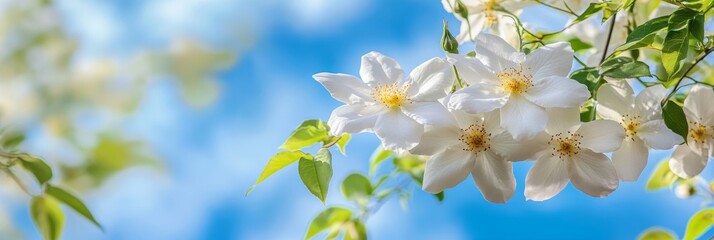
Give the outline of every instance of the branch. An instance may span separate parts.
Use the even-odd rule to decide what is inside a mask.
[[[697,64],[706,58],[710,53],[714,52],[714,48],[708,48],[710,49],[705,49],[705,51],[697,58],[693,64],[688,67],[678,81],[677,81],[669,95],[662,100],[660,104],[663,106],[672,96],[674,96],[678,90],[679,86],[681,83],[694,68]]]

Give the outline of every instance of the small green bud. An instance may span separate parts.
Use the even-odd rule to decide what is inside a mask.
[[[441,42],[441,46],[443,50],[449,53],[452,53],[457,54],[458,52],[458,45],[459,45],[457,41],[454,37],[449,31],[447,22],[444,19],[443,24],[443,32]]]
[[[468,10],[461,0],[456,0],[455,3],[455,5],[453,11],[460,16],[465,19],[468,19]]]

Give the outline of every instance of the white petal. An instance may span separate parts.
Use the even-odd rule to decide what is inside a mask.
[[[526,178],[525,196],[527,200],[542,201],[549,199],[561,192],[567,184],[569,180],[568,174],[567,165],[563,160],[552,156],[548,153],[539,155],[541,155],[529,171]]]
[[[322,84],[330,93],[332,97],[344,103],[351,104],[360,102],[371,101],[370,93],[371,89],[366,84],[355,77],[350,75],[344,74],[323,73],[313,74],[313,78]]]
[[[615,190],[618,186],[619,180],[614,166],[607,156],[601,153],[597,153],[586,149],[584,149],[571,159],[568,165],[568,170],[571,181],[575,187],[587,194],[594,197],[605,197]]]
[[[549,134],[554,135],[560,133],[575,132],[580,126],[580,110],[577,106],[572,108],[552,108],[546,109],[548,116],[548,122],[545,129]]]
[[[483,30],[485,18],[483,14],[470,14],[468,17],[468,22],[463,20],[461,22],[460,31],[458,36],[456,36],[456,40],[461,44],[462,44],[468,41],[473,41],[479,33]],[[460,16],[456,18],[461,18]],[[457,15],[459,14],[454,14]]]
[[[560,108],[571,107],[578,107],[590,98],[590,94],[586,86],[566,77],[554,76],[550,76],[534,81],[534,85],[528,89],[529,90],[522,95],[526,98],[540,106],[548,108],[556,107]]]
[[[667,90],[661,85],[655,85],[645,89],[639,93],[635,99],[635,109],[639,116],[643,118],[644,121],[647,121],[655,119],[662,119],[661,112],[662,112],[660,102],[665,96]]]
[[[476,38],[475,42],[476,44],[476,55],[484,64],[497,72],[512,67],[516,67],[517,63],[513,60],[517,61],[521,58],[526,59],[523,53],[518,52],[503,39],[495,35],[484,33],[480,33]]]
[[[362,56],[362,61],[360,71],[360,75],[363,81],[371,86],[391,84],[395,82],[401,82],[403,78],[403,71],[400,65],[393,59],[385,56],[378,52],[370,52]]]
[[[497,76],[477,59],[456,54],[448,54],[449,61],[453,63],[458,71],[459,75],[463,81],[471,85],[482,83],[488,83],[496,85],[500,84],[500,81]]]
[[[653,120],[645,123],[639,126],[637,135],[645,141],[645,142],[650,148],[663,150],[670,149],[676,145],[680,144],[684,141],[682,137],[671,130],[665,125],[664,121],[660,119],[661,120]]]
[[[454,149],[450,148],[433,156],[432,158],[426,161],[423,183],[423,190],[432,193],[438,193],[448,188],[454,187],[465,179],[473,168],[475,157],[472,153],[464,151],[460,149]]]
[[[405,114],[418,122],[422,124],[437,125],[442,126],[451,125],[455,124],[455,120],[449,111],[444,106],[437,102],[416,102],[404,105],[401,109]]]
[[[399,111],[387,111],[379,114],[374,129],[374,131],[381,141],[384,148],[395,151],[408,150],[416,146],[418,143],[424,130],[422,125]]]
[[[490,143],[491,150],[502,157],[506,160],[511,161],[520,161],[530,159],[532,159],[535,153],[541,149],[525,146],[521,143],[527,140],[517,141],[513,139],[510,133],[504,131],[504,132],[492,136]]]
[[[512,197],[515,191],[516,183],[512,168],[512,163],[507,161],[490,151],[486,151],[479,154],[471,172],[475,183],[486,200],[497,203],[504,203]]]
[[[677,146],[677,147],[673,153],[671,158],[669,162],[670,170],[678,176],[684,178],[692,178],[700,174],[706,165],[708,160],[707,156],[700,155],[691,150],[690,147],[685,144]]]
[[[648,151],[642,140],[638,138],[626,139],[622,142],[621,148],[612,153],[612,161],[620,178],[624,181],[637,181],[637,180],[646,166],[648,157]]]
[[[344,133],[351,133],[370,132],[375,125],[379,113],[385,111],[383,107],[376,105],[365,105],[357,104],[355,105],[344,105],[337,108],[333,111],[328,121],[328,125],[330,126],[330,134],[334,136],[340,136]]]
[[[714,125],[714,107],[711,106],[712,101],[714,98],[714,92],[711,87],[705,87],[700,85],[696,85],[691,88],[691,90],[684,102],[684,110],[686,114],[688,121],[696,121],[706,125]]]
[[[567,76],[571,69],[573,60],[573,51],[569,43],[565,42],[558,42],[560,43],[550,44],[537,49],[527,56],[527,59],[525,63],[531,70],[532,75],[534,79],[540,79],[551,76],[558,76],[563,77]]]
[[[468,113],[478,113],[489,112],[499,108],[503,107],[508,99],[508,95],[500,90],[500,86],[488,84],[477,84],[458,90],[451,95],[448,105],[449,108],[464,111]]]
[[[451,65],[439,58],[433,58],[415,68],[410,74],[408,84],[410,84],[408,90],[411,99],[415,101],[435,101],[446,96],[447,92],[451,87],[455,76]]]
[[[519,96],[510,96],[510,98],[500,111],[501,117],[501,126],[511,133],[515,139],[519,140],[528,139],[533,137],[540,132],[544,130],[548,117],[546,113],[542,108]]]
[[[622,125],[614,121],[608,120],[595,120],[595,121],[584,123],[575,133],[582,135],[581,143],[582,147],[587,148],[599,153],[610,152],[617,150],[625,137],[625,133]]]
[[[632,111],[635,97],[630,86],[624,81],[620,81],[614,84],[610,83],[603,84],[598,90],[597,99],[598,104],[597,107],[597,113],[604,119],[618,121],[620,121],[623,115]]]
[[[427,127],[419,142],[417,146],[409,150],[410,153],[418,155],[424,155],[428,156],[433,155],[455,145],[459,145],[461,142],[458,140],[461,134],[461,130],[455,126],[449,126],[447,127]],[[462,149],[461,147],[456,149]]]

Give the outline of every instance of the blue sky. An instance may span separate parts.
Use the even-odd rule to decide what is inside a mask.
[[[86,195],[87,202],[108,231],[102,233],[75,215],[68,216],[65,239],[297,239],[303,237],[308,223],[324,207],[301,185],[295,166],[290,166],[258,186],[248,198],[243,193],[254,181],[265,164],[292,129],[305,119],[316,118],[327,119],[332,109],[340,105],[310,76],[321,71],[358,74],[361,55],[370,51],[378,51],[395,58],[408,71],[423,61],[443,54],[439,47],[442,17],[458,28],[458,22],[443,10],[439,1],[313,0],[302,1],[254,0],[103,1],[61,0],[60,5],[70,33],[81,42],[85,56],[116,56],[126,52],[166,45],[173,38],[189,35],[219,47],[238,52],[240,58],[236,65],[217,75],[222,87],[221,95],[215,104],[201,109],[191,108],[183,102],[175,84],[169,81],[155,82],[135,115],[124,124],[125,131],[147,139],[165,164],[165,169],[133,168],[115,176],[99,189]],[[672,229],[681,237],[687,220],[699,208],[699,200],[679,200],[670,191],[644,192],[644,183],[656,164],[669,155],[669,151],[654,151],[640,182],[623,184],[608,198],[594,199],[569,186],[557,197],[545,202],[526,201],[522,194],[526,173],[532,163],[518,163],[515,168],[518,187],[512,200],[506,204],[493,204],[486,202],[470,180],[446,192],[446,201],[440,203],[417,188],[407,211],[401,209],[396,199],[388,204],[366,224],[373,239],[496,239],[632,239],[645,229],[655,225]],[[367,172],[369,156],[379,143],[372,134],[355,135],[348,148],[348,157],[339,156],[333,161],[335,170],[327,203],[331,205],[346,205],[339,193],[339,182],[351,172]],[[533,8],[525,11],[523,20],[540,29],[556,29],[566,23],[564,17],[543,8]],[[20,208],[12,214],[20,217],[23,231],[34,234],[25,210]],[[704,173],[713,172],[710,165]]]

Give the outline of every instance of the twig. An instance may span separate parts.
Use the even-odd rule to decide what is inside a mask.
[[[709,48],[711,49],[705,49],[705,51],[697,58],[693,64],[688,67],[680,78],[675,84],[672,91],[670,92],[668,96],[663,99],[662,100],[660,104],[664,106],[669,99],[677,92],[680,84],[681,84],[682,80],[686,78],[688,74],[692,71],[697,64],[703,60],[712,52],[714,52],[714,48]]]

